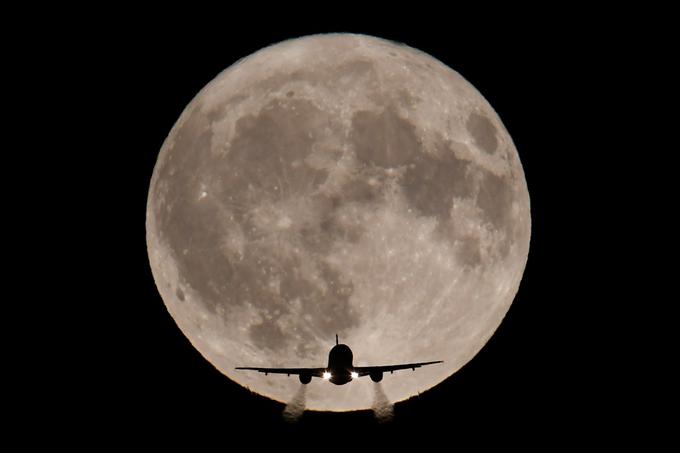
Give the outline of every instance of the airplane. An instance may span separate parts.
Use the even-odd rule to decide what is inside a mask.
[[[277,374],[298,375],[299,379],[302,384],[309,384],[313,377],[319,377],[332,383],[338,385],[343,385],[357,378],[369,375],[374,382],[380,382],[383,378],[383,374],[388,371],[392,373],[397,370],[410,369],[414,370],[419,367],[432,364],[443,363],[443,361],[437,361],[381,366],[357,367],[353,366],[353,354],[350,348],[344,344],[339,344],[338,336],[336,333],[336,345],[330,350],[328,358],[328,366],[324,368],[271,368],[249,367],[236,367],[236,370],[252,370],[267,374]]]

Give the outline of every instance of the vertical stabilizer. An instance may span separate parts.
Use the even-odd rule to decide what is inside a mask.
[[[339,344],[338,338],[338,334],[336,334],[336,345]]]

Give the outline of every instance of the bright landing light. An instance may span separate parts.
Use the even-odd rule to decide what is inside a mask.
[[[331,373],[329,372],[324,372],[323,375],[323,379],[326,379],[327,380],[331,378]]]
[[[355,379],[359,377],[358,373],[356,372],[351,372],[351,375],[352,379]]]

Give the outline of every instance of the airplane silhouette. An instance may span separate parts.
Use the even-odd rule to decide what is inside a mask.
[[[441,363],[444,361],[435,361],[383,366],[355,367],[353,364],[353,355],[351,350],[346,344],[339,344],[338,339],[338,335],[336,333],[336,345],[329,351],[328,366],[325,368],[271,368],[249,367],[236,367],[237,370],[252,370],[264,373],[267,375],[270,373],[275,374],[299,375],[299,379],[302,384],[310,384],[312,377],[319,377],[329,381],[337,385],[343,385],[358,377],[369,376],[375,382],[381,382],[384,372],[388,372],[392,373],[397,370],[412,369],[431,364]]]

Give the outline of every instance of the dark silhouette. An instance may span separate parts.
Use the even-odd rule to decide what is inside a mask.
[[[391,373],[398,370],[413,369],[426,365],[440,363],[444,361],[435,361],[393,365],[362,367],[357,367],[353,366],[353,354],[350,348],[344,344],[339,344],[337,333],[336,335],[336,345],[329,351],[328,366],[324,368],[271,368],[249,367],[237,367],[236,370],[253,370],[267,374],[271,373],[275,374],[298,375],[299,379],[302,384],[307,384],[311,382],[312,377],[317,377],[325,379],[337,385],[342,385],[347,383],[358,377],[369,376],[375,382],[381,382],[384,373],[389,371]]]

